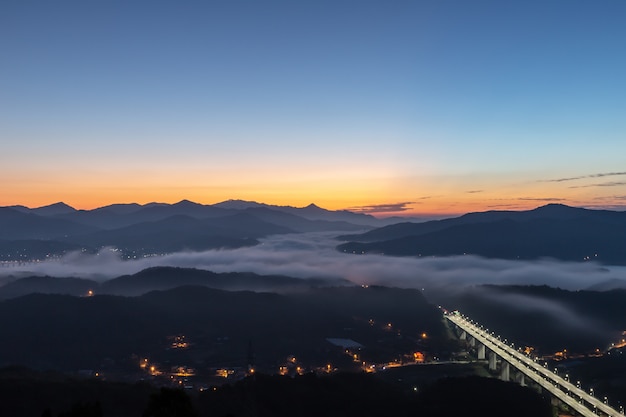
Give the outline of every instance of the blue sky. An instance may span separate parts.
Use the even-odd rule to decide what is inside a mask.
[[[192,1],[73,1],[4,1],[0,6],[0,135],[5,150],[0,157],[0,179],[5,187],[0,204],[44,205],[61,200],[82,208],[127,201],[176,201],[186,198],[207,204],[229,198],[255,199],[271,203],[299,205],[313,202],[332,208],[408,203],[401,207],[415,213],[461,212],[498,207],[525,208],[549,201],[589,207],[623,207],[626,197],[626,5],[624,1],[432,1]]]

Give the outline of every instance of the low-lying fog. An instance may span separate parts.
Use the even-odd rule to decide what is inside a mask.
[[[260,274],[278,274],[302,278],[315,277],[331,277],[344,278],[359,284],[376,284],[414,288],[455,290],[469,285],[484,284],[518,284],[547,285],[571,290],[584,289],[604,282],[613,281],[613,285],[626,287],[626,267],[603,267],[594,263],[569,263],[546,259],[535,261],[519,261],[488,259],[475,256],[461,256],[434,258],[407,258],[378,255],[348,255],[334,250],[337,243],[334,233],[307,233],[305,234],[277,235],[264,239],[260,245],[232,250],[210,250],[202,252],[183,252],[128,261],[121,260],[117,252],[106,249],[95,255],[72,253],[59,260],[0,268],[0,278],[5,281],[28,275],[46,275],[60,277],[78,277],[96,279],[101,281],[122,275],[135,273],[149,267],[160,266],[171,266],[204,269],[216,272],[254,272]]]

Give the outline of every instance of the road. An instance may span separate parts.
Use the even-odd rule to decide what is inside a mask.
[[[541,386],[581,415],[591,417],[601,415],[620,417],[624,415],[565,379],[541,365],[534,360],[518,351],[513,347],[506,344],[496,335],[483,328],[457,312],[452,312],[445,315],[448,320],[456,325],[502,359],[521,372],[528,378]],[[599,410],[604,414],[596,414]]]

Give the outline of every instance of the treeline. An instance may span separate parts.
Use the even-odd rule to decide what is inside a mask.
[[[38,375],[23,379],[19,390],[13,386],[17,380],[0,379],[0,400],[2,415],[44,417],[106,417],[110,416],[175,417],[311,417],[315,416],[352,417],[397,416],[444,417],[462,415],[488,417],[505,415],[509,417],[552,417],[550,401],[529,388],[491,378],[471,377],[445,378],[424,386],[415,387],[383,381],[375,375],[359,373],[341,373],[327,376],[308,374],[295,377],[258,375],[241,380],[231,385],[216,387],[200,392],[185,391],[165,388],[157,389],[143,384],[129,385],[92,381],[54,380]]]
[[[6,343],[0,344],[0,365],[23,365],[38,369],[77,370],[83,369],[102,370],[105,364],[118,367],[130,366],[138,370],[138,361],[131,362],[132,355],[149,355],[152,361],[168,361],[175,352],[166,351],[168,336],[184,334],[192,345],[181,353],[194,351],[192,358],[175,358],[178,363],[201,369],[225,366],[245,366],[250,340],[259,366],[271,366],[273,371],[290,355],[297,355],[301,363],[325,365],[330,350],[342,350],[331,345],[325,338],[350,338],[364,345],[369,352],[374,352],[381,344],[406,353],[417,346],[416,337],[425,332],[428,336],[427,342],[432,349],[448,342],[439,310],[427,302],[418,290],[377,287],[357,287],[312,288],[307,291],[283,294],[226,291],[196,286],[190,286],[149,293],[139,297],[100,296],[82,297],[34,294],[0,302],[0,326],[7,336]],[[386,360],[384,351],[380,360]]]

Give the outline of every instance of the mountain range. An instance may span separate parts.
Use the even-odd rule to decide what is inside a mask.
[[[511,259],[528,259],[551,258],[569,261],[595,261],[608,264],[626,265],[626,212],[603,210],[592,210],[571,207],[559,204],[550,204],[528,211],[493,211],[470,213],[459,217],[421,223],[400,223],[371,230],[360,234],[343,235],[338,238],[347,242],[338,246],[339,251],[355,254],[375,253],[388,255],[425,257],[430,256],[475,255],[492,258]]]
[[[222,248],[227,249],[257,245],[260,239],[271,235],[312,232],[326,232],[349,233],[337,237],[344,242],[336,248],[341,252],[352,254],[378,253],[386,255],[428,257],[432,256],[475,255],[491,258],[528,260],[546,258],[570,261],[595,261],[607,264],[626,265],[626,212],[577,208],[559,204],[550,204],[527,211],[493,211],[470,213],[459,217],[422,222],[402,221],[398,218],[379,219],[369,215],[342,210],[334,211],[324,209],[312,204],[305,207],[276,206],[241,200],[231,200],[212,205],[205,205],[185,200],[176,203],[116,204],[91,210],[77,210],[63,203],[33,209],[22,206],[0,207],[0,262],[29,262],[62,256],[73,251],[96,253],[104,247],[116,248],[124,260],[188,250],[197,251]]]
[[[19,206],[0,207],[0,261],[31,261],[60,256],[71,251],[83,251],[94,253],[104,247],[114,247],[120,250],[126,258],[167,253],[184,250],[203,250],[217,248],[234,248],[258,244],[259,238],[275,234],[329,231],[360,231],[387,223],[372,216],[348,211],[333,211],[324,209],[312,204],[306,207],[274,206],[260,203],[237,200],[232,200],[212,205],[205,205],[184,200],[174,204],[156,203],[144,204],[116,204],[90,210],[78,210],[62,202],[38,208]]]

